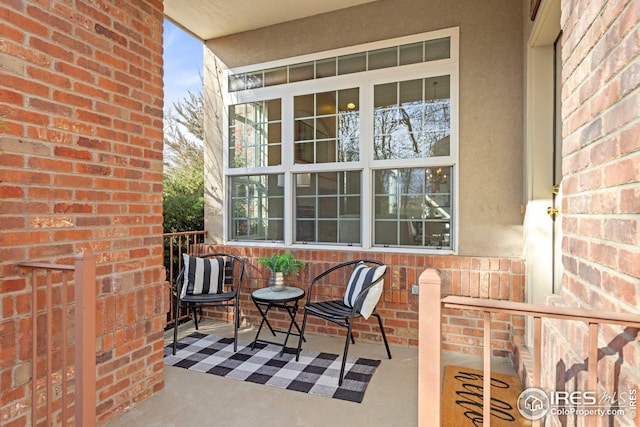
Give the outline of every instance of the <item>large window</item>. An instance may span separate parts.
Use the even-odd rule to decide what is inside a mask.
[[[420,248],[455,251],[456,231],[457,120],[458,102],[457,29],[416,36],[344,50],[341,55],[319,55],[314,59],[239,70],[229,75],[229,86],[228,157],[225,170],[227,178],[227,238],[232,241],[242,240],[280,242],[285,245],[318,245],[396,248]]]

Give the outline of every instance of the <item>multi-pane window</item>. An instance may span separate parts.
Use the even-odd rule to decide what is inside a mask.
[[[430,38],[424,35],[399,39],[360,50],[342,50],[339,55],[304,59],[285,65],[281,62],[229,75],[229,104],[227,183],[227,235],[230,240],[276,241],[285,244],[310,244],[395,248],[423,248],[455,250],[456,206],[455,184],[458,151],[457,30],[443,30]]]
[[[450,152],[450,124],[451,108],[449,75],[383,84],[374,86],[374,159],[396,159],[425,158],[437,156],[448,156]]]
[[[230,239],[235,240],[253,240],[284,241],[284,198],[283,175],[234,176],[230,178],[231,220],[231,226]]]
[[[360,129],[359,100],[359,92],[358,88],[294,96],[294,162],[299,164],[355,161],[359,159],[359,133]]]
[[[427,246],[439,248],[451,248],[451,167],[435,167],[433,168],[416,168],[377,170],[374,173],[374,244],[385,246]]]
[[[281,99],[252,102],[234,105],[229,108],[229,167],[257,167],[272,166],[281,164],[282,137],[281,126]]]
[[[295,189],[295,220],[296,228],[295,241],[303,243],[310,242],[318,242],[352,244],[359,244],[361,240],[360,232],[361,214],[361,171],[337,172],[301,173],[294,175]]]

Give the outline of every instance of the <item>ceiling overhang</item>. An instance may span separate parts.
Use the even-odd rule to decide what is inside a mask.
[[[168,19],[200,39],[207,40],[312,16],[371,2],[376,0],[164,0],[164,13]]]

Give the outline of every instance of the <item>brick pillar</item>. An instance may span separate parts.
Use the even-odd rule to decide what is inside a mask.
[[[595,309],[638,313],[640,305],[640,163],[640,38],[640,5],[637,1],[621,0],[582,2],[563,0],[561,24],[563,30],[562,73],[563,177],[563,288],[561,304]],[[544,337],[543,360],[547,360],[544,386],[559,390],[583,389],[584,375],[579,367],[587,356],[587,342],[586,325],[548,322]],[[610,346],[599,363],[599,382],[606,391],[628,392],[640,383],[640,350],[635,331],[623,331],[619,328],[605,327],[601,330],[599,347]],[[616,425],[638,425],[628,418],[616,417]]]
[[[98,420],[101,425],[163,387],[162,353],[163,333],[162,166],[163,127],[162,48],[163,5],[161,0],[97,1],[51,1],[7,0],[0,3],[0,189],[0,401],[0,424],[7,427],[30,424],[30,329],[31,290],[15,264],[27,260],[73,263],[74,254],[87,250],[97,254],[97,384]]]

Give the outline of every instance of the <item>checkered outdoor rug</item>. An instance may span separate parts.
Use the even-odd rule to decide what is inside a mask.
[[[282,356],[279,355],[281,347],[270,344],[257,343],[255,349],[251,351],[251,343],[238,341],[238,352],[233,353],[233,339],[202,334],[196,332],[178,341],[176,355],[172,355],[172,345],[165,346],[164,364],[231,378],[329,397],[360,403],[363,399],[367,385],[375,370],[380,365],[380,360],[348,357],[342,386],[338,388],[338,379],[342,356],[321,352],[302,350],[299,361],[295,361],[295,349],[287,348]]]

